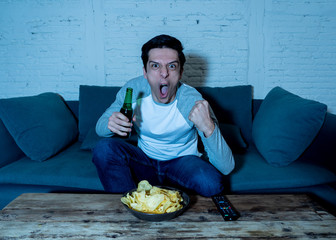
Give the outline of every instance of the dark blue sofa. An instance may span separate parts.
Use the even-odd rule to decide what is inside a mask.
[[[336,115],[326,112],[323,104],[304,99],[277,88],[263,100],[253,100],[252,95],[253,89],[250,85],[218,88],[199,87],[198,89],[210,103],[220,123],[219,125],[224,137],[232,149],[236,160],[236,167],[228,177],[227,191],[231,193],[309,193],[332,211],[336,209]],[[114,99],[119,87],[80,86],[79,101],[58,101],[53,93],[29,97],[5,99],[0,100],[0,148],[1,152],[0,161],[0,209],[22,193],[33,192],[104,192],[95,168],[91,161],[91,151],[99,137],[95,134],[94,127],[98,118]],[[23,123],[16,123],[18,114],[27,116]],[[286,128],[294,123],[293,128]],[[286,109],[292,110],[286,113]]]

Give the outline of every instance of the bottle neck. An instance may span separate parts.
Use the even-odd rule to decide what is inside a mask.
[[[133,89],[131,88],[127,88],[126,93],[125,99],[124,101],[123,108],[131,108],[132,104],[132,95]]]

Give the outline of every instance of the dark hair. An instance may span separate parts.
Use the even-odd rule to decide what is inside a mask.
[[[145,70],[146,70],[147,72],[146,65],[148,61],[148,54],[151,49],[156,48],[169,48],[173,49],[177,51],[182,71],[184,64],[186,60],[185,56],[183,52],[183,47],[180,41],[177,39],[171,36],[167,35],[158,35],[147,42],[143,45],[141,51],[142,51],[142,55],[141,56]]]

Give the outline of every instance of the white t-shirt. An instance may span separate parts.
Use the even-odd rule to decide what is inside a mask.
[[[169,160],[178,157],[188,155],[200,155],[197,149],[198,136],[197,131],[194,127],[189,126],[177,107],[179,100],[175,98],[173,102],[166,104],[157,103],[153,101],[152,94],[140,100],[142,101],[139,108],[136,107],[137,102],[133,104],[133,108],[136,109],[134,113],[136,116],[136,121],[134,124],[139,137],[138,140],[138,146],[151,158],[159,160]]]

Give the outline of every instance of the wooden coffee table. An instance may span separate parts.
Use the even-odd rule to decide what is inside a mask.
[[[137,219],[126,210],[120,201],[121,195],[117,194],[65,194],[48,193],[44,194],[23,194],[16,199],[1,211],[0,218],[0,239],[124,239],[218,239],[225,239],[229,238],[238,239],[247,238],[251,239],[270,238],[288,238],[305,239],[309,238],[324,239],[336,239],[336,217],[330,214],[306,195],[228,195],[229,199],[240,212],[241,216],[237,221],[231,222],[223,221],[211,199],[198,196],[191,196],[191,203],[189,208],[180,216],[172,220],[164,222],[149,222]]]

